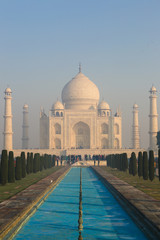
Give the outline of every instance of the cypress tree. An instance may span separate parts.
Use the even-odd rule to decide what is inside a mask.
[[[51,155],[48,155],[48,160],[49,162],[48,167],[51,168],[52,166],[52,162],[51,164],[52,159],[51,161]]]
[[[116,154],[115,158],[116,156],[116,161],[117,169],[120,170],[120,166],[121,164],[120,160],[120,156],[121,155],[117,154]]]
[[[145,150],[143,153],[143,178],[144,180],[148,180],[148,158],[147,153]]]
[[[9,154],[8,169],[8,182],[10,183],[15,182],[15,171],[14,162],[14,158],[13,151],[10,151]]]
[[[123,171],[127,171],[128,167],[128,160],[127,153],[124,153],[123,156],[123,160],[124,164],[123,167]]]
[[[122,158],[122,171],[126,171],[124,170],[125,168],[124,155],[124,154],[125,153],[121,154]]]
[[[154,178],[154,154],[153,150],[150,150],[149,153],[149,178],[152,182]]]
[[[52,167],[54,167],[54,156],[55,155],[51,156],[52,162]]]
[[[133,160],[131,156],[130,158],[129,165],[129,174],[133,174],[132,168],[133,166],[133,162],[132,164]]]
[[[123,165],[123,163],[122,154],[118,154],[119,162],[119,170],[122,171]]]
[[[57,156],[53,155],[53,168],[55,165],[56,157]],[[94,159],[94,161],[95,161],[95,160]]]
[[[42,170],[44,170],[44,154],[42,157]]]
[[[0,163],[0,184],[1,182],[1,161]]]
[[[33,173],[36,173],[37,171],[37,153],[34,154],[33,165]]]
[[[27,156],[27,160],[26,171],[28,175],[30,172],[30,155],[28,151]]]
[[[33,173],[33,153],[31,151],[30,156],[30,173]]]
[[[1,163],[1,184],[4,185],[8,182],[8,163],[7,150],[2,150]]]
[[[143,176],[143,159],[142,152],[139,152],[138,155],[138,175],[139,177]]]
[[[121,162],[121,171],[124,171],[124,163],[123,154],[120,154]]]
[[[114,154],[109,155],[109,166],[112,167],[112,163],[113,155]]]
[[[22,165],[21,163],[22,169],[22,178],[25,178],[26,176],[26,169],[25,156],[25,152],[21,152],[21,161]]]
[[[134,177],[137,173],[137,161],[135,153],[133,151],[132,156],[132,160],[133,158],[132,163],[132,174]]]
[[[21,180],[22,176],[22,168],[21,164],[22,166],[21,161],[21,157],[16,157],[16,162],[15,175],[16,180]]]
[[[40,156],[40,171],[44,170],[43,169],[43,156]]]
[[[40,171],[40,155],[41,154],[37,153],[37,172]]]
[[[158,151],[158,168],[159,178],[159,182],[160,180],[160,148]]]
[[[44,154],[44,169],[48,168],[46,166],[46,154]]]
[[[46,169],[48,169],[48,167],[49,163],[48,154],[46,154]]]

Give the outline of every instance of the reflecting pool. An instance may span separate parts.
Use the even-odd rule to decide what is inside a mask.
[[[35,240],[38,239],[52,239],[61,240],[68,239],[73,240],[78,239],[79,234],[78,229],[79,203],[80,168],[72,168],[69,172],[35,213],[22,228],[14,238],[15,239]],[[127,240],[140,239],[147,239],[111,194],[90,168],[82,168],[82,188],[83,226],[82,237],[87,240],[98,239],[123,239]]]

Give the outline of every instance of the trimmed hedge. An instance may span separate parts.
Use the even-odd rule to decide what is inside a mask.
[[[144,151],[143,154],[143,178],[144,180],[148,180],[148,156],[146,151]]]
[[[25,156],[25,152],[21,152],[21,159],[22,173],[22,178],[25,178],[26,176],[26,169]]]
[[[149,153],[149,178],[152,182],[154,178],[154,154],[153,150],[150,150]]]
[[[143,176],[143,159],[142,152],[139,152],[138,155],[138,175],[139,177]]]
[[[159,182],[160,180],[160,148],[158,151],[158,168],[159,178]]]
[[[27,156],[27,161],[26,170],[27,174],[30,174],[30,167],[31,169],[30,164],[31,164],[30,161],[30,153],[28,151]]]
[[[33,173],[33,153],[31,151],[30,156],[30,173]]]
[[[16,180],[21,180],[22,176],[22,170],[21,157],[16,157],[16,162],[15,175]]]
[[[8,163],[7,150],[2,150],[1,162],[1,166],[0,171],[1,169],[1,175],[0,173],[1,177],[1,184],[4,185],[8,182]]]
[[[13,151],[10,151],[9,154],[8,169],[8,182],[11,183],[15,182],[15,173],[14,160],[14,156]]]

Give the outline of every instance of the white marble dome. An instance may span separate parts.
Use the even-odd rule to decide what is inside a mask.
[[[110,108],[108,103],[103,100],[99,103],[98,108],[100,110],[109,110]]]
[[[74,78],[65,85],[62,91],[62,95],[61,95],[63,103],[65,104],[65,108],[70,109],[82,109],[86,110],[92,107],[92,106],[95,107],[98,105],[99,99],[99,91],[96,85],[87,77],[81,72],[79,72]]]
[[[59,101],[55,101],[57,102],[52,105],[52,110],[63,110],[64,108],[63,104]]]

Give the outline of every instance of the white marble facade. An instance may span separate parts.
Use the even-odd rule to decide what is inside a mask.
[[[79,69],[79,73],[70,81],[65,85],[62,91],[62,102],[58,101],[53,105],[50,111],[48,116],[41,109],[40,118],[40,149],[61,149],[65,150],[74,149],[120,149],[122,145],[121,114],[118,112],[113,116],[110,108],[108,104],[104,101],[99,102],[99,91],[96,85],[88,78],[81,72],[81,69]]]

